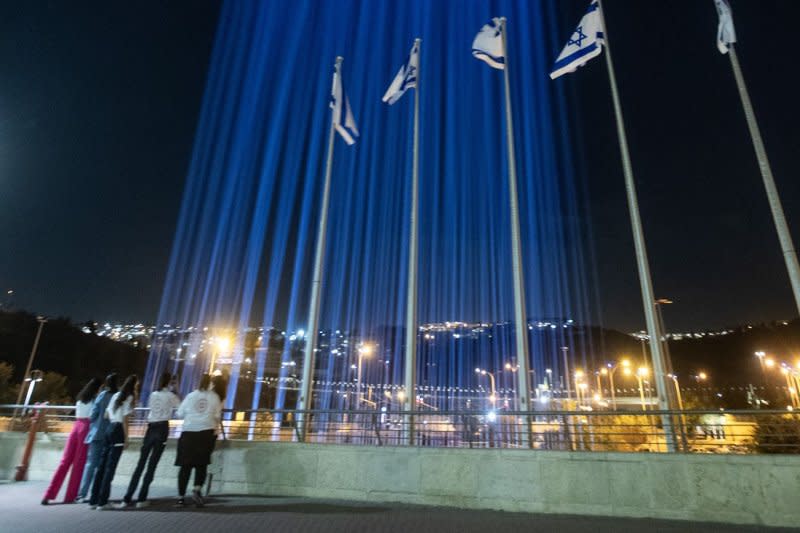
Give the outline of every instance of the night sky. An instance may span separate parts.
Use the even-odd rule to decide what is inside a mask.
[[[0,7],[0,287],[15,289],[15,305],[43,313],[85,319],[154,322],[192,148],[219,8],[217,1],[140,2],[24,2]],[[728,59],[715,49],[716,15],[711,1],[607,0],[605,10],[630,141],[640,203],[657,296],[676,301],[667,313],[668,329],[717,327],[736,323],[788,318],[797,315]],[[602,324],[626,330],[641,329],[641,304],[604,60],[598,58],[582,69],[555,82],[567,85],[576,116],[571,126],[580,133],[584,144],[574,149],[586,183],[587,217],[593,231]],[[733,2],[740,57],[795,242],[800,235],[800,163],[795,156],[800,140],[794,38],[800,3],[792,0],[741,0]],[[587,1],[562,1],[564,40],[586,8]]]

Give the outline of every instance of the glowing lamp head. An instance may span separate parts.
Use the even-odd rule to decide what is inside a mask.
[[[701,371],[701,372],[698,373],[698,379],[702,381],[705,381],[707,378],[708,377],[706,373]]]
[[[608,373],[608,369],[604,367],[600,369],[600,373],[603,375],[607,375]]]
[[[584,372],[582,370],[579,370],[575,371],[575,376],[576,378],[580,378],[584,376]]]
[[[358,349],[359,354],[362,356],[369,356],[373,354],[374,352],[374,345],[370,344],[362,344]]]
[[[396,395],[398,400],[401,401],[405,400],[406,396],[405,392],[403,391],[398,391]]]
[[[495,411],[493,410],[492,410],[487,413],[487,421],[490,422],[495,422],[497,418],[497,415]]]
[[[630,361],[626,359],[624,359],[621,361],[621,365],[626,368],[630,366]]]
[[[632,373],[631,369],[627,366],[623,368],[623,374],[627,376],[630,376]]]
[[[231,342],[230,338],[224,337],[220,337],[216,339],[216,344],[220,351],[226,351],[230,349],[231,343]]]
[[[641,377],[646,377],[649,375],[649,371],[647,367],[639,367],[637,371],[637,375]]]
[[[775,366],[775,362],[773,359],[769,358],[768,358],[764,360],[765,365],[769,368],[771,368]]]

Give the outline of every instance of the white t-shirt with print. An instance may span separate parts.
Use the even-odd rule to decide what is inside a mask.
[[[178,408],[177,415],[183,418],[183,431],[202,431],[211,429],[216,431],[219,425],[221,419],[222,405],[219,397],[216,393],[205,390],[196,390],[187,395]]]
[[[168,421],[171,417],[173,410],[179,406],[180,402],[178,396],[166,389],[152,392],[149,399],[149,406],[148,422],[157,422]]]

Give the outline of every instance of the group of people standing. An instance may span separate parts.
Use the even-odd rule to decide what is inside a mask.
[[[111,487],[121,455],[128,443],[128,422],[137,400],[138,378],[134,375],[128,376],[119,388],[117,374],[107,375],[104,384],[97,377],[89,381],[78,394],[75,409],[75,423],[69,436],[60,462],[45,493],[41,503],[47,505],[56,498],[67,475],[71,471],[64,498],[64,503],[88,503],[91,509],[107,510],[111,508],[109,502]],[[148,426],[142,442],[139,459],[119,508],[131,507],[143,472],[144,477],[135,502],[136,508],[149,505],[148,491],[169,436],[169,422],[175,410],[178,417],[184,420],[178,444],[175,465],[179,466],[177,507],[186,504],[186,489],[193,469],[195,473],[191,500],[198,506],[204,506],[204,501],[201,493],[221,422],[222,405],[226,386],[223,376],[203,376],[197,389],[189,394],[181,401],[174,391],[175,379],[170,373],[163,373],[158,390],[151,393],[148,404]]]

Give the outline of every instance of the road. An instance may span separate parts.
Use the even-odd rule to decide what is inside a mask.
[[[47,484],[40,482],[0,483],[0,531],[19,533],[23,532],[98,533],[138,531],[205,533],[264,531],[272,533],[285,532],[365,532],[374,533],[391,532],[436,533],[539,532],[579,533],[629,532],[633,533],[662,532],[723,532],[790,531],[785,529],[641,519],[626,519],[463,510],[395,504],[375,504],[316,499],[222,495],[211,498],[206,507],[199,509],[192,507],[177,509],[173,507],[174,497],[162,489],[153,488],[154,503],[150,508],[103,511],[91,510],[83,504],[41,506],[40,501]],[[114,486],[111,498],[118,497],[124,490],[123,486]]]

